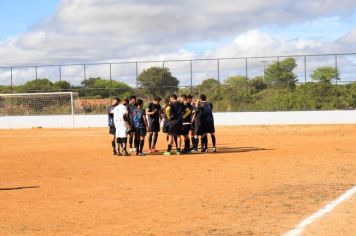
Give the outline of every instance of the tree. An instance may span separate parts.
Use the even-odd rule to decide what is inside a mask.
[[[170,68],[154,67],[150,67],[142,72],[139,76],[138,79],[138,84],[145,94],[150,95],[159,95],[163,97],[165,97],[168,93],[172,93],[177,92],[179,83],[178,79],[172,75],[169,69]]]
[[[336,67],[324,66],[324,67],[320,67],[313,71],[312,75],[311,73],[311,78],[314,80],[324,83],[331,83],[332,80],[339,80],[339,72]]]
[[[272,86],[273,86],[281,88],[287,88],[294,89],[296,85],[297,79],[296,81],[297,76],[295,75],[293,71],[297,66],[296,62],[294,58],[287,58],[279,62],[276,62],[270,65],[266,68],[265,77],[266,82]]]
[[[250,83],[252,88],[251,93],[255,94],[256,93],[260,92],[265,89],[267,89],[267,85],[264,81],[263,77],[261,76],[257,76],[251,80],[250,79]]]
[[[134,93],[131,87],[125,83],[113,80],[108,80],[102,79],[99,77],[95,77],[97,78],[90,78],[83,81],[80,83],[84,86],[83,87],[80,94],[81,96],[94,97],[106,98],[112,96],[110,95],[117,96],[122,97],[122,98],[130,96]]]
[[[54,91],[54,84],[49,80],[45,78],[41,79],[32,80],[27,82],[26,82],[24,86],[24,90],[27,92],[49,92]]]
[[[54,87],[59,90],[69,90],[71,87],[70,83],[66,81],[59,81],[54,83]]]

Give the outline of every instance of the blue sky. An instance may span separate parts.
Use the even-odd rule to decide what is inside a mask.
[[[31,26],[41,21],[42,19],[55,13],[56,6],[58,1],[56,0],[4,0],[0,2],[0,41],[5,39],[11,36],[15,36],[19,33],[27,31]]]

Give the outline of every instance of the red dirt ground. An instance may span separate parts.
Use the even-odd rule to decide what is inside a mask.
[[[247,127],[218,127],[217,137],[220,152],[214,153],[166,157],[159,155],[139,157],[118,158],[111,155],[110,138],[106,129],[87,129],[61,130],[43,129],[21,130],[0,130],[0,235],[280,235],[290,230],[301,221],[356,184],[356,126],[269,126]],[[344,235],[355,230],[356,212],[351,209],[336,217],[334,212],[325,219],[329,235]],[[160,135],[159,148],[164,149],[164,137]],[[311,226],[310,232],[326,232]]]

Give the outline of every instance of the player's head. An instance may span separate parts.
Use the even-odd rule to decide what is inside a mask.
[[[115,97],[112,101],[112,103],[110,103],[114,106],[116,106],[120,103],[120,99],[117,97]]]
[[[187,101],[190,103],[194,102],[193,101],[193,97],[190,93],[188,96],[187,94]]]
[[[205,94],[201,94],[200,97],[200,98],[202,101],[206,101],[206,95]]]
[[[136,104],[138,107],[142,107],[143,105],[143,100],[141,99],[137,99]]]
[[[136,104],[136,98],[138,97],[134,96],[131,96],[129,102],[132,104]]]
[[[154,96],[152,101],[153,101],[154,104],[159,104],[161,100],[162,99],[158,96]]]
[[[165,106],[166,105],[169,105],[170,101],[170,98],[168,97],[166,97],[164,101]]]
[[[122,103],[125,107],[126,106],[129,104],[129,99],[128,98],[124,98],[122,101]]]
[[[187,100],[187,95],[185,94],[181,94],[180,97],[180,101],[182,102],[186,102]]]
[[[173,94],[169,95],[169,99],[172,103],[173,102],[177,100],[177,95],[176,94]]]
[[[198,99],[194,99],[193,102],[194,106],[197,107],[200,105],[200,100]]]

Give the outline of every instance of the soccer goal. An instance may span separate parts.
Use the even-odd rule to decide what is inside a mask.
[[[27,93],[5,94],[0,94],[0,116],[34,116],[43,115],[47,116],[54,115],[72,115],[72,125],[74,129],[75,102],[74,104],[74,100],[78,98],[78,93],[68,92],[52,92],[48,93]]]

